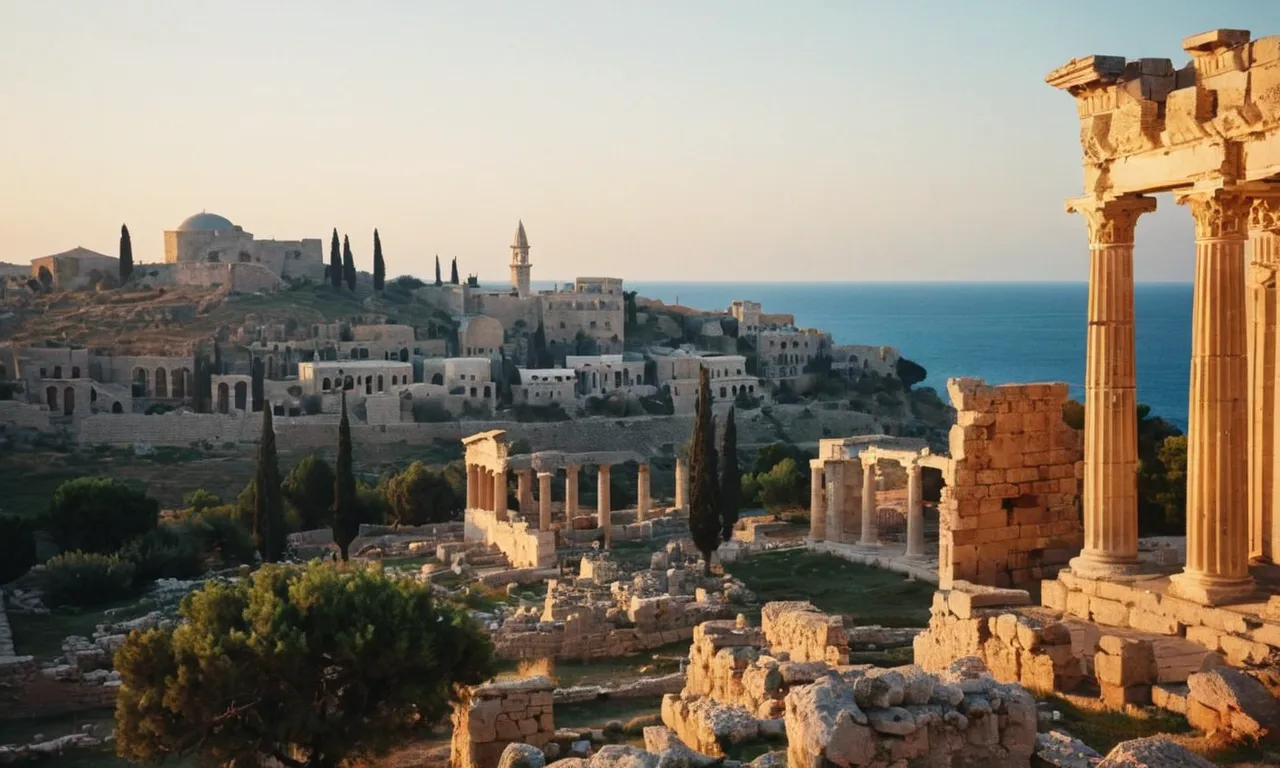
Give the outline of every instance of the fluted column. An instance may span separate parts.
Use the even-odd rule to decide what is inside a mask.
[[[863,464],[861,531],[859,546],[878,546],[878,520],[876,498],[876,461],[867,459]]]
[[[810,460],[811,476],[810,527],[809,539],[813,541],[822,541],[826,534],[826,509],[824,489],[824,461],[819,459]]]
[[[552,499],[551,486],[553,474],[549,472],[538,472],[538,488],[539,530],[546,531],[551,529],[552,516],[551,505]]]
[[[466,509],[472,509],[476,507],[477,490],[479,485],[477,477],[477,466],[468,463],[466,466]]]
[[[492,487],[494,508],[498,520],[503,521],[508,520],[507,481],[505,468],[493,471],[493,480]]]
[[[603,531],[604,539],[604,548],[608,549],[611,545],[611,510],[610,487],[610,464],[600,464],[598,469],[597,505],[598,527]]]
[[[484,510],[493,511],[492,497],[492,491],[493,485],[491,472],[487,468],[479,467],[477,471],[477,478],[479,483],[479,487],[477,491],[477,502],[479,507]]]
[[[567,521],[571,521],[573,517],[577,516],[579,509],[579,490],[578,486],[579,474],[579,467],[576,465],[568,465],[565,469],[565,512]]]
[[[646,463],[641,463],[638,468],[637,481],[637,522],[641,522],[645,520],[649,513],[651,504],[650,489],[650,466]]]
[[[1134,334],[1134,288],[1133,265],[1134,233],[1140,214],[1156,209],[1154,198],[1132,197],[1104,202],[1091,197],[1067,202],[1067,211],[1082,213],[1088,226],[1090,245],[1090,267],[1085,385],[1084,470],[1082,509],[1084,524],[1084,544],[1080,555],[1070,562],[1073,572],[1093,578],[1114,578],[1138,571],[1137,425],[1136,362]]]
[[[516,472],[517,478],[517,496],[519,513],[523,516],[531,514],[534,502],[532,489],[533,479],[533,470],[529,469],[521,469]]]
[[[685,459],[681,458],[677,458],[675,468],[675,506],[678,510],[688,512],[688,468]]]
[[[1195,220],[1196,248],[1192,326],[1192,349],[1187,468],[1187,551],[1184,571],[1171,578],[1170,591],[1182,597],[1208,604],[1219,604],[1251,593],[1255,584],[1248,570],[1248,483],[1247,382],[1244,251],[1248,208],[1245,199],[1234,193],[1218,191],[1182,194],[1177,202],[1188,206]]]
[[[1280,474],[1275,465],[1280,458],[1280,425],[1277,420],[1277,378],[1280,374],[1276,359],[1280,351],[1280,338],[1277,334],[1277,312],[1280,308],[1280,295],[1277,291],[1277,271],[1280,266],[1280,188],[1269,196],[1256,198],[1251,201],[1249,227],[1250,258],[1246,298],[1246,309],[1248,320],[1249,432],[1249,486],[1250,557],[1280,563],[1280,488]]]
[[[844,519],[844,498],[845,492],[844,483],[845,461],[837,459],[827,461],[825,465],[825,471],[827,487],[827,513],[826,536],[827,540],[837,543],[843,543],[844,535],[843,527]]]
[[[923,557],[925,553],[924,527],[922,503],[922,468],[918,462],[912,461],[906,465],[907,477],[907,548],[905,553],[907,557]]]

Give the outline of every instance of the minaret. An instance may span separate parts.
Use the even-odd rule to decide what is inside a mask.
[[[520,221],[511,248],[512,252],[511,265],[511,278],[512,286],[521,298],[528,297],[530,293],[530,287],[531,265],[529,259],[529,245],[522,221]]]

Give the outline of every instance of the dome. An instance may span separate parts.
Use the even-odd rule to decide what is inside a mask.
[[[188,217],[177,227],[177,231],[229,231],[236,228],[231,221],[219,215],[205,212],[201,212]]]

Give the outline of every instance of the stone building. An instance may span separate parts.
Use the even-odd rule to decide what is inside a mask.
[[[611,354],[609,355],[581,356],[572,355],[566,356],[565,367],[573,372],[576,378],[576,393],[581,396],[604,396],[616,391],[629,391],[636,387],[644,386],[645,368],[645,360],[638,355]]]
[[[566,406],[574,402],[577,395],[576,388],[578,379],[574,371],[562,368],[542,369],[517,368],[521,382],[512,386],[513,402],[517,404],[542,405],[557,403]]]
[[[413,383],[413,366],[405,361],[371,360],[315,361],[298,363],[298,382],[304,394],[320,394],[350,390],[357,390],[367,395],[384,393],[391,389]]]
[[[816,329],[790,327],[759,331],[757,346],[760,377],[776,382],[795,379],[807,373],[809,364],[817,357],[831,352],[831,337],[826,332]]]
[[[119,262],[118,258],[103,254],[78,246],[68,251],[31,260],[30,277],[41,280],[41,270],[47,270],[50,276],[52,289],[67,291],[87,290],[102,285],[112,286],[118,284],[119,274]]]
[[[322,241],[316,237],[297,240],[260,240],[222,216],[206,212],[201,212],[188,217],[175,228],[164,233],[165,264],[179,264],[196,262],[209,264],[242,263],[260,264],[282,279],[303,278],[318,280],[323,279],[324,267]]]

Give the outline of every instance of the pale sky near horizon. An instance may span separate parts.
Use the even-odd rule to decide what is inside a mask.
[[[161,261],[164,231],[201,209],[222,214],[262,239],[328,238],[332,227],[349,234],[361,269],[370,268],[372,229],[379,228],[390,273],[430,277],[434,253],[489,282],[504,282],[517,218],[527,225],[535,281],[603,274],[633,280],[1087,280],[1085,223],[1063,212],[1063,199],[1082,192],[1075,102],[1042,82],[1046,73],[1073,57],[1098,53],[1186,61],[1181,38],[1217,27],[1251,29],[1256,37],[1280,33],[1280,1],[946,0],[749,2],[745,0],[367,2],[0,0],[0,261],[21,263],[78,245],[115,255],[120,223],[129,224],[136,260]],[[1190,280],[1193,249],[1190,215],[1163,195],[1159,210],[1140,219],[1135,271],[1139,280]]]

